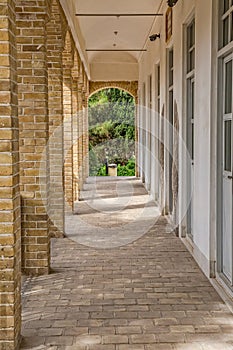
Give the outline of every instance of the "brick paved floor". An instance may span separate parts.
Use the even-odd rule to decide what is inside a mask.
[[[180,240],[171,232],[164,218],[160,218],[143,236],[132,242],[135,236],[128,230],[131,242],[126,245],[116,246],[117,239],[109,240],[114,242],[112,249],[89,247],[79,244],[80,237],[75,239],[73,229],[72,238],[56,239],[52,240],[52,261],[53,273],[48,276],[25,279],[23,291],[23,340],[21,349],[40,349],[111,350],[222,350],[233,349],[233,316],[198,267]],[[103,226],[108,231],[112,220],[121,231],[130,219],[139,215],[138,210],[143,204],[138,205],[138,197],[142,196],[149,207],[153,207],[144,190],[137,180],[129,180],[130,186],[135,188],[135,209],[133,203],[134,199],[130,198],[125,208],[121,208],[121,213],[115,209],[109,213],[99,213],[86,203],[91,183],[84,193],[85,201],[81,202],[78,208],[80,217],[86,222],[92,222],[92,227],[103,221]],[[113,196],[116,182],[108,179],[108,183],[99,183],[99,195],[108,198]],[[98,246],[99,240],[89,233],[88,243],[91,237]],[[116,219],[113,212],[121,218]],[[142,215],[142,221],[146,221]],[[123,244],[121,239],[118,243]]]

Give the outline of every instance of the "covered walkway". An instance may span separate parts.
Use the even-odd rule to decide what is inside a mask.
[[[25,280],[23,294],[23,341],[20,349],[129,350],[215,350],[233,350],[233,315],[215,291],[179,238],[177,238],[164,218],[160,217],[152,223],[149,215],[157,211],[155,203],[151,201],[140,181],[134,178],[128,179],[98,178],[89,180],[82,194],[83,199],[76,209],[80,215],[75,217],[87,224],[82,227],[89,227],[90,231],[82,231],[81,221],[77,227],[77,231],[71,228],[69,238],[52,240],[52,274],[38,277],[29,277]],[[126,242],[117,239],[117,230],[111,231],[110,227],[118,227],[120,232],[124,232]],[[98,228],[102,235],[98,241]],[[143,232],[142,221],[147,230]]]

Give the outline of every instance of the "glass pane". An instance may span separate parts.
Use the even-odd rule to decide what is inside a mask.
[[[170,91],[169,94],[169,121],[171,124],[172,126],[173,124],[173,91]]]
[[[173,70],[170,70],[169,73],[169,87],[173,85]]]
[[[193,70],[195,66],[195,50],[193,49],[191,53],[191,70]]]
[[[195,25],[194,21],[193,21],[188,28],[188,48],[192,48],[190,47],[194,46],[195,42]]]
[[[187,71],[188,72],[189,72],[195,68],[195,51],[194,49],[188,53]]]
[[[149,81],[149,106],[151,109],[152,101],[152,77],[150,74]]]
[[[190,72],[191,68],[191,56],[190,58],[191,54],[192,53],[188,52],[187,59],[187,72]]]
[[[173,68],[173,50],[169,51],[169,67],[170,69]]]
[[[229,8],[229,0],[224,0],[224,14]]]
[[[231,14],[231,42],[233,39],[233,11]]]
[[[146,92],[145,83],[143,83],[143,100],[142,103],[144,107],[145,105],[145,96]]]
[[[160,96],[160,66],[158,66],[158,87],[157,85],[158,92],[158,96]]]
[[[191,119],[194,119],[194,88],[195,84],[194,86],[194,81],[192,81],[191,84]]]
[[[193,21],[192,25],[191,40],[191,45],[194,46],[195,44],[195,24]]]
[[[188,44],[188,50],[192,45],[192,27],[191,24],[188,28],[187,34]]]
[[[191,48],[194,44],[194,29],[193,24],[191,24],[190,29],[190,46]]]
[[[231,60],[225,64],[225,114],[231,113],[232,111],[232,60]]]
[[[223,46],[227,45],[229,40],[228,36],[229,34],[228,35],[229,31],[229,17],[228,17],[224,19],[223,22]]]
[[[169,51],[169,86],[172,86],[173,84],[173,50]]]
[[[192,123],[191,130],[191,159],[194,160],[194,123]]]
[[[224,151],[224,155],[225,153],[224,160],[224,170],[227,171],[231,171],[231,142],[232,144],[231,137],[231,120],[228,120],[224,122],[225,125],[224,130],[225,128],[224,135],[225,140]]]

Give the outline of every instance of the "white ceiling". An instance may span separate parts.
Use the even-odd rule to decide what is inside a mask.
[[[151,28],[154,22],[155,17],[75,17],[75,26],[80,28],[84,42],[84,49],[144,49],[148,38],[151,33]],[[93,13],[97,14],[110,13],[125,13],[129,14],[138,13],[157,13],[160,6],[161,0],[65,0],[74,2],[72,7],[75,13]],[[141,52],[87,52],[87,55],[89,63],[96,62],[137,62]],[[117,35],[113,33],[117,30]]]

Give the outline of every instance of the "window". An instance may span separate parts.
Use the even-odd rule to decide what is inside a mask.
[[[170,51],[169,49],[168,56],[169,57],[168,66],[168,86],[169,110],[169,121],[173,126],[173,86],[174,74],[173,69],[174,71],[173,62],[173,49],[171,49]]]
[[[172,181],[172,175],[173,153],[173,127],[174,123],[173,112],[173,98],[174,98],[173,94],[174,72],[174,53],[173,48],[168,51],[168,68],[167,66],[168,72],[168,108],[169,130],[169,153],[168,157],[169,161],[168,167],[169,165],[169,180],[168,178],[169,184],[169,211],[171,215],[173,211],[173,202]]]
[[[224,113],[226,114],[231,113],[232,109],[232,61],[228,61],[226,64],[225,69],[225,102]]]
[[[233,126],[232,122],[233,108],[233,39],[233,0],[219,0],[219,42],[218,63],[218,75],[219,79],[218,90],[218,128],[217,132],[218,140],[218,151],[217,160],[218,182],[217,211],[219,216],[217,217],[219,230],[218,229],[217,270],[224,282],[228,284],[230,288],[233,288],[233,267],[232,263],[233,259],[233,232],[232,209],[233,205],[232,196],[232,178],[233,155],[232,151],[233,141]]]
[[[224,67],[223,71],[224,75],[224,88],[223,101],[224,99],[223,108],[223,136],[224,142],[223,157],[224,171],[231,172],[232,166],[232,110],[232,58],[232,54],[224,59]]]
[[[168,53],[168,94],[169,102],[168,100],[169,106],[169,121],[173,126],[173,86],[174,74],[173,69],[174,71],[173,62],[173,49],[170,49]]]
[[[233,1],[231,0],[219,0],[220,22],[220,47],[223,47],[229,44],[233,39]]]
[[[149,108],[152,109],[152,75],[150,75],[149,78]]]
[[[192,198],[188,206],[187,217],[187,232],[190,238],[193,239],[193,204],[192,191],[194,183],[193,182],[195,150],[194,140],[195,134],[195,21],[193,18],[186,27],[186,41],[184,47],[185,47],[186,79],[186,130],[187,148],[188,152],[191,159],[191,164],[188,163],[187,174],[187,191],[188,197],[186,198]]]
[[[146,102],[146,87],[145,83],[143,83],[142,98],[142,105],[145,106]]]
[[[231,122],[233,121],[229,120],[225,120],[224,123],[224,134],[225,132],[224,139],[224,153],[225,157],[224,162],[224,170],[230,172],[231,172],[231,151],[232,147],[231,142],[231,127],[232,129]]]
[[[169,68],[168,66],[169,70],[169,89],[170,87],[173,88],[173,49],[172,49],[170,50],[169,51]]]
[[[186,76],[187,98],[187,132],[188,148],[192,162],[194,162],[194,118],[195,110],[194,112],[195,86],[195,23],[194,18],[191,23],[187,27],[187,42],[186,61],[187,71]]]
[[[187,28],[187,73],[193,70],[194,69],[195,61],[195,24],[194,19]]]
[[[157,81],[156,79],[157,83],[157,111],[159,115],[160,113],[160,66],[158,63],[157,68]]]

